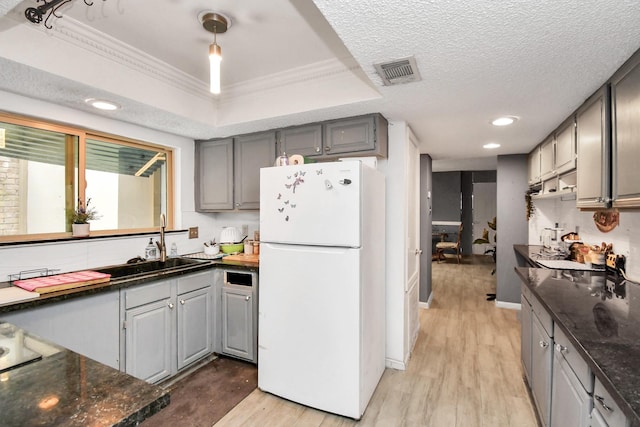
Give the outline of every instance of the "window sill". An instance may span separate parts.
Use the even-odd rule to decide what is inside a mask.
[[[111,231],[92,231],[90,235],[85,237],[74,237],[69,233],[51,235],[51,237],[40,237],[36,239],[36,237],[25,236],[20,240],[0,240],[0,247],[26,245],[24,246],[32,245],[56,243],[73,242],[92,240],[126,238],[140,236],[159,235],[161,231],[157,230],[152,231],[123,232],[119,233]],[[183,230],[166,230],[164,234],[189,233],[187,228]],[[10,238],[13,236],[6,236],[3,238]]]

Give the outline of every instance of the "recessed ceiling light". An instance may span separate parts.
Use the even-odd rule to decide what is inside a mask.
[[[86,103],[98,109],[111,111],[114,110],[121,108],[118,104],[109,101],[98,99],[90,98],[85,100]]]
[[[518,117],[514,116],[504,116],[494,119],[491,123],[495,126],[505,126],[513,124],[514,122],[518,120]]]
[[[500,144],[496,143],[488,143],[484,145],[483,144],[483,148],[488,149],[495,149],[500,147]]]

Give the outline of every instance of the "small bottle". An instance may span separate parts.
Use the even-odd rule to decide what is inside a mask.
[[[157,255],[156,246],[153,241],[153,238],[150,238],[149,243],[146,247],[145,250],[145,259],[149,260],[156,259]]]
[[[177,245],[174,241],[171,246],[170,255],[172,257],[177,257],[178,255],[177,249]]]

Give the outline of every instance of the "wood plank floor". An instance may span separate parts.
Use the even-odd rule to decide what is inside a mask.
[[[431,308],[420,310],[420,334],[406,371],[386,369],[363,417],[359,422],[299,405],[256,389],[214,426],[238,426],[395,426],[465,426],[516,426],[521,427],[536,426],[535,416],[523,381],[520,360],[520,328],[516,311],[496,308],[494,302],[486,301],[486,293],[495,292],[495,277],[490,274],[493,264],[476,259],[466,258],[460,266],[454,262],[433,263],[433,299]]]

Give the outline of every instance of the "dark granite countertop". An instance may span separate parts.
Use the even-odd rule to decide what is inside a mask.
[[[151,273],[147,275],[128,278],[114,279],[108,282],[74,288],[60,291],[41,294],[38,298],[30,300],[15,302],[4,304],[0,304],[0,313],[8,312],[30,308],[61,301],[119,289],[138,285],[161,279],[166,279],[183,275],[190,274],[200,271],[213,268],[223,268],[232,265],[236,267],[253,271],[259,271],[259,267],[254,264],[248,264],[240,262],[229,263],[218,260],[201,260],[202,262],[177,269],[161,272]],[[11,286],[10,282],[0,282],[0,289]],[[92,270],[98,270],[104,267],[96,267]]]
[[[40,360],[0,373],[0,424],[5,426],[134,426],[169,405],[170,399],[168,391],[162,389],[71,351],[34,336],[24,330],[25,340],[29,339],[31,348],[47,355]]]
[[[516,271],[523,282],[551,315],[557,327],[562,329],[588,364],[594,373],[635,427],[640,427],[640,285],[617,277],[609,276],[604,272],[556,270],[540,268],[517,267]],[[526,248],[520,247],[521,254]]]

